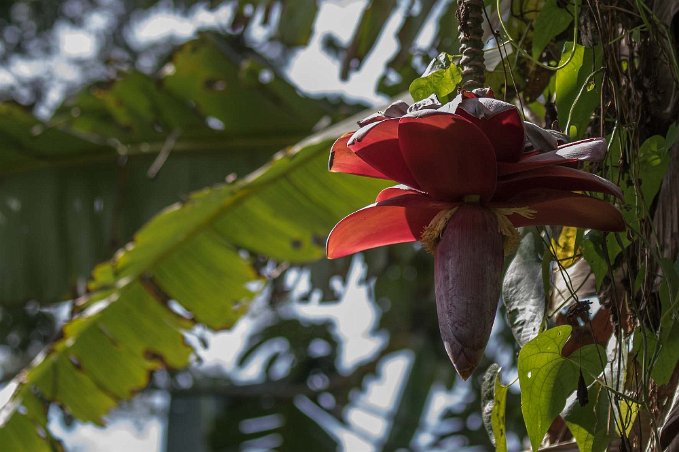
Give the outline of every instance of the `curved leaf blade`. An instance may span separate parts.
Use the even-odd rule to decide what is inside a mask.
[[[314,136],[278,156],[267,166],[238,182],[209,188],[193,194],[186,202],[172,206],[154,218],[135,235],[134,241],[118,252],[113,260],[95,268],[89,287],[91,292],[79,302],[75,318],[65,325],[62,337],[25,373],[6,413],[0,435],[14,435],[24,414],[16,409],[36,391],[49,400],[54,400],[80,420],[96,422],[120,401],[128,398],[147,384],[149,372],[160,367],[180,368],[187,365],[192,351],[182,336],[197,321],[214,328],[228,327],[241,315],[257,288],[250,285],[259,278],[249,256],[260,254],[269,258],[297,263],[311,262],[324,256],[324,238],[338,218],[371,202],[375,193],[387,185],[384,181],[328,173],[327,168],[328,149],[338,134],[355,122],[353,118],[322,135]],[[172,299],[180,303],[192,318],[181,317],[172,306]]]
[[[86,87],[63,105],[48,124],[37,119],[23,108],[12,104],[0,104],[0,174],[3,178],[3,189],[0,195],[0,303],[17,304],[32,299],[46,303],[77,297],[93,265],[109,256],[112,251],[131,239],[134,232],[164,207],[202,187],[224,181],[226,174],[245,175],[268,161],[273,153],[302,139],[322,117],[338,117],[347,113],[347,107],[336,108],[323,101],[307,98],[249,51],[242,51],[235,43],[211,34],[178,47],[163,70],[153,77],[135,71],[122,75],[114,82]],[[257,78],[263,73],[270,76],[266,84]]]

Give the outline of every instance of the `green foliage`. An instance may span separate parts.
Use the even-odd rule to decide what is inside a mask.
[[[573,435],[580,450],[584,452],[601,452],[607,450],[610,439],[612,439],[612,430],[609,424],[609,412],[611,404],[608,391],[598,384],[589,387],[589,402],[583,406],[575,401],[566,409],[564,418],[569,429]]]
[[[633,350],[639,354],[638,359],[643,364],[644,359],[649,359],[650,375],[658,385],[663,385],[669,382],[679,360],[679,323],[668,316],[668,320],[660,332],[660,334],[644,329],[643,329],[635,336]]]
[[[407,90],[411,80],[419,77],[420,71],[415,69],[418,55],[413,54],[412,50],[420,33],[437,1],[433,0],[423,0],[419,2],[419,10],[417,14],[407,15],[397,35],[398,41],[398,50],[387,63],[388,71],[379,79],[377,90],[391,97],[399,96],[403,91]],[[456,21],[450,14],[443,13],[438,21],[448,24]],[[442,38],[448,36],[439,25],[435,39],[440,42]],[[439,47],[452,50],[451,46],[444,45]]]
[[[564,8],[559,5],[556,0],[545,0],[533,24],[532,47],[532,57],[538,59],[544,49],[554,38],[567,29],[573,20],[574,9],[572,5],[568,5]]]
[[[653,201],[660,188],[670,160],[669,152],[670,148],[666,143],[666,139],[658,134],[645,140],[639,148],[638,155],[638,176],[643,182],[640,187],[640,193],[642,197],[636,204],[640,203],[646,213],[650,213],[650,208]],[[624,200],[628,201],[627,196]]]
[[[336,439],[321,427],[316,420],[299,411],[295,405],[286,400],[277,400],[269,404],[263,404],[255,398],[238,402],[230,401],[224,401],[219,415],[210,433],[209,442],[212,450],[237,450],[242,443],[256,439],[264,434],[279,435],[283,438],[282,444],[275,450],[292,451],[304,450],[311,444],[321,450],[335,450],[338,445]],[[275,420],[280,420],[281,425],[262,431],[245,434],[241,431],[240,426],[249,419],[260,419],[264,416],[269,416]]]
[[[456,93],[457,87],[462,80],[462,73],[455,63],[453,56],[446,53],[442,53],[432,61],[422,77],[415,79],[410,85],[409,90],[411,95],[415,101],[422,100],[434,94],[442,102],[447,102],[449,95]]]
[[[560,62],[560,66],[571,60],[564,67],[556,72],[556,102],[559,124],[572,139],[579,139],[584,137],[593,112],[599,106],[602,77],[600,68],[602,59],[602,50],[601,46],[594,48],[586,47],[576,43],[573,49],[573,42],[566,42],[564,46]]]
[[[238,397],[238,391],[234,388],[230,397],[224,396],[216,398],[218,413],[208,438],[209,445],[215,450],[238,449],[243,443],[273,434],[281,435],[282,441],[277,450],[302,451],[311,444],[324,450],[337,448],[337,438],[322,428],[317,421],[301,411],[298,404],[293,403],[294,397],[307,397],[316,404],[319,391],[311,388],[307,381],[311,371],[316,377],[337,375],[335,364],[339,345],[332,335],[327,324],[305,325],[298,320],[280,319],[275,323],[253,334],[245,351],[239,356],[238,363],[241,368],[247,366],[254,358],[258,351],[266,350],[268,343],[284,336],[292,346],[286,357],[292,361],[291,369],[282,381],[272,375],[271,369],[279,355],[275,354],[263,365],[264,383],[255,383],[248,388],[243,388],[243,393],[250,391],[255,387],[261,388],[262,392],[275,395],[271,399],[265,400],[254,397]],[[326,395],[330,393],[338,403],[346,400],[355,380],[339,381],[339,379],[325,386]],[[306,354],[313,341],[322,341],[328,344],[329,354],[320,357],[310,358]],[[249,431],[240,428],[245,423],[254,423],[266,415],[275,421],[268,428]],[[186,394],[180,394],[180,398],[196,398],[190,391]],[[227,385],[215,385],[215,394],[219,388]],[[357,381],[362,373],[357,371]],[[189,449],[194,444],[185,444]],[[169,427],[182,428],[175,425]]]
[[[128,241],[139,227],[162,209],[194,190],[223,181],[228,174],[246,174],[266,162],[274,152],[306,136],[323,115],[334,116],[329,105],[300,96],[294,88],[261,63],[244,53],[236,55],[231,43],[213,35],[205,35],[200,39],[181,46],[157,79],[133,71],[110,84],[86,88],[60,109],[50,123],[43,123],[14,104],[0,104],[0,173],[3,177],[0,216],[0,304],[17,304],[32,298],[46,304],[81,295],[73,289],[83,281],[96,263],[109,257],[114,249]],[[267,70],[274,77],[269,83],[261,83],[256,75]],[[220,122],[222,130],[211,129],[209,121]]]
[[[47,420],[47,410],[43,403],[34,394],[28,393],[23,398],[20,406],[16,406],[14,401],[9,402],[8,406],[2,408],[5,410],[23,410],[24,413],[15,414],[9,418],[0,433],[0,442],[5,450],[12,452],[28,451],[47,452],[62,451],[63,449],[60,444],[52,438],[49,432],[46,428]]]
[[[518,361],[519,380],[522,392],[521,401],[523,414],[532,447],[536,450],[554,419],[564,409],[567,399],[577,388],[579,375],[582,371],[588,386],[603,368],[606,355],[602,348],[592,345],[581,347],[569,356],[563,356],[562,352],[571,332],[571,326],[561,326],[545,331],[521,348]]]
[[[403,396],[399,402],[397,410],[393,417],[393,427],[390,434],[384,444],[384,450],[394,450],[409,444],[420,426],[420,416],[413,416],[413,413],[425,413],[427,398],[431,388],[438,378],[436,366],[430,364],[436,361],[435,344],[420,337],[417,343],[412,344],[412,349],[416,354],[405,384],[403,388]]]
[[[621,250],[616,239],[616,234],[608,234],[604,235],[597,231],[590,231],[585,236],[582,246],[582,250],[583,256],[592,269],[595,277],[595,283],[597,290],[601,288],[604,278],[609,274],[609,265],[611,265]]]
[[[25,396],[35,391],[60,404],[78,419],[96,422],[120,400],[126,399],[147,385],[149,372],[164,365],[174,368],[186,367],[191,350],[183,341],[183,333],[197,321],[214,328],[228,327],[242,314],[253,294],[246,286],[257,278],[250,259],[238,249],[299,263],[317,260],[324,255],[324,236],[338,218],[370,202],[384,182],[327,173],[327,151],[336,133],[331,129],[325,135],[313,137],[282,154],[264,169],[238,182],[214,187],[195,193],[185,202],[168,208],[141,229],[130,244],[111,261],[98,266],[89,285],[91,294],[78,305],[79,314],[65,326],[63,338],[53,346],[51,353],[27,373],[13,399],[16,407],[22,406]],[[171,299],[176,300],[193,315],[190,321],[175,314],[167,303]],[[9,418],[24,416],[24,409],[7,413]],[[6,423],[4,434],[11,435]]]
[[[389,18],[394,12],[393,8],[395,5],[390,0],[370,0],[363,12],[360,21],[354,34],[351,42],[347,49],[342,62],[341,73],[341,79],[347,79],[350,70],[354,70],[360,68],[362,62],[373,48],[384,26]]]
[[[636,418],[639,412],[640,406],[638,403],[628,400],[621,400],[619,404],[619,416],[620,422],[616,426],[616,431],[619,436],[625,435],[629,436],[635,425]]]
[[[280,42],[288,46],[300,46],[305,45],[309,42],[318,10],[318,3],[314,0],[301,0],[303,1],[286,2],[282,2],[281,12],[280,12],[282,20],[280,20],[278,28],[278,38]]]
[[[623,132],[611,138],[611,160],[614,164],[612,170],[613,176],[622,180],[621,186],[624,197],[624,203],[622,211],[628,226],[638,233],[641,229],[640,223],[642,218],[647,218],[650,214],[654,199],[659,191],[670,161],[670,149],[675,139],[674,134],[675,129],[671,128],[665,137],[654,135],[646,139],[633,155],[629,155],[629,147],[637,147],[629,141],[629,137]],[[620,164],[626,161],[630,162],[626,165],[631,166],[629,171]]]

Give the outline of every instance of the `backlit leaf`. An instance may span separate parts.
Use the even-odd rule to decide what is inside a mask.
[[[599,105],[602,76],[601,72],[597,72],[601,65],[602,57],[601,45],[593,49],[576,43],[573,51],[573,42],[567,42],[564,47],[559,64],[563,64],[573,55],[569,63],[556,73],[556,104],[559,123],[564,130],[569,123],[571,128],[565,132],[573,139],[578,139],[585,136],[587,126],[595,109]]]
[[[573,265],[578,259],[576,247],[578,228],[566,226],[562,228],[557,240],[551,239],[552,245],[552,249],[554,250],[555,256],[554,256],[563,267],[567,268]]]
[[[14,104],[0,104],[0,172],[3,182],[0,198],[0,303],[15,304],[31,299],[46,303],[77,297],[93,265],[110,256],[115,249],[131,239],[136,230],[164,207],[180,199],[192,190],[223,181],[228,174],[245,175],[267,161],[274,152],[306,136],[319,119],[332,111],[325,103],[300,96],[292,86],[249,53],[235,51],[234,43],[206,33],[201,39],[180,46],[170,62],[156,78],[133,71],[108,84],[98,84],[84,89],[58,110],[50,124],[44,123]],[[164,148],[168,158],[161,164],[154,163]],[[254,80],[249,79],[243,72],[254,73]],[[151,178],[148,170],[158,168]]]
[[[435,94],[440,102],[446,102],[449,95],[455,93],[458,85],[462,80],[462,75],[461,71],[455,64],[451,55],[442,52],[437,58],[432,61],[422,77],[415,79],[410,85],[409,90],[411,95],[416,102]]]

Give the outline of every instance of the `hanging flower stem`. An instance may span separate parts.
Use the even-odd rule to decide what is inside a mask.
[[[463,79],[462,82],[462,88],[470,90],[483,87],[485,82],[485,70],[483,50],[483,32],[482,28],[484,3],[483,0],[459,0],[456,15],[458,22],[458,27],[460,34],[460,51],[462,55],[461,62]]]

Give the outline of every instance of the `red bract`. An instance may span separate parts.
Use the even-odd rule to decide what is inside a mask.
[[[464,92],[451,102],[443,106],[431,98],[409,107],[401,101],[359,123],[363,127],[339,138],[332,147],[329,166],[331,171],[393,180],[403,185],[387,188],[378,194],[376,202],[342,219],[331,232],[327,242],[327,257],[337,258],[374,247],[420,240],[435,256],[436,295],[440,329],[445,348],[458,373],[466,379],[481,359],[490,334],[499,298],[504,246],[517,238],[516,227],[553,224],[612,231],[624,230],[624,222],[620,212],[608,202],[574,191],[600,192],[621,197],[617,185],[595,175],[573,168],[580,160],[602,160],[606,147],[604,139],[591,139],[565,144],[563,135],[523,122],[514,105],[468,92]]]

